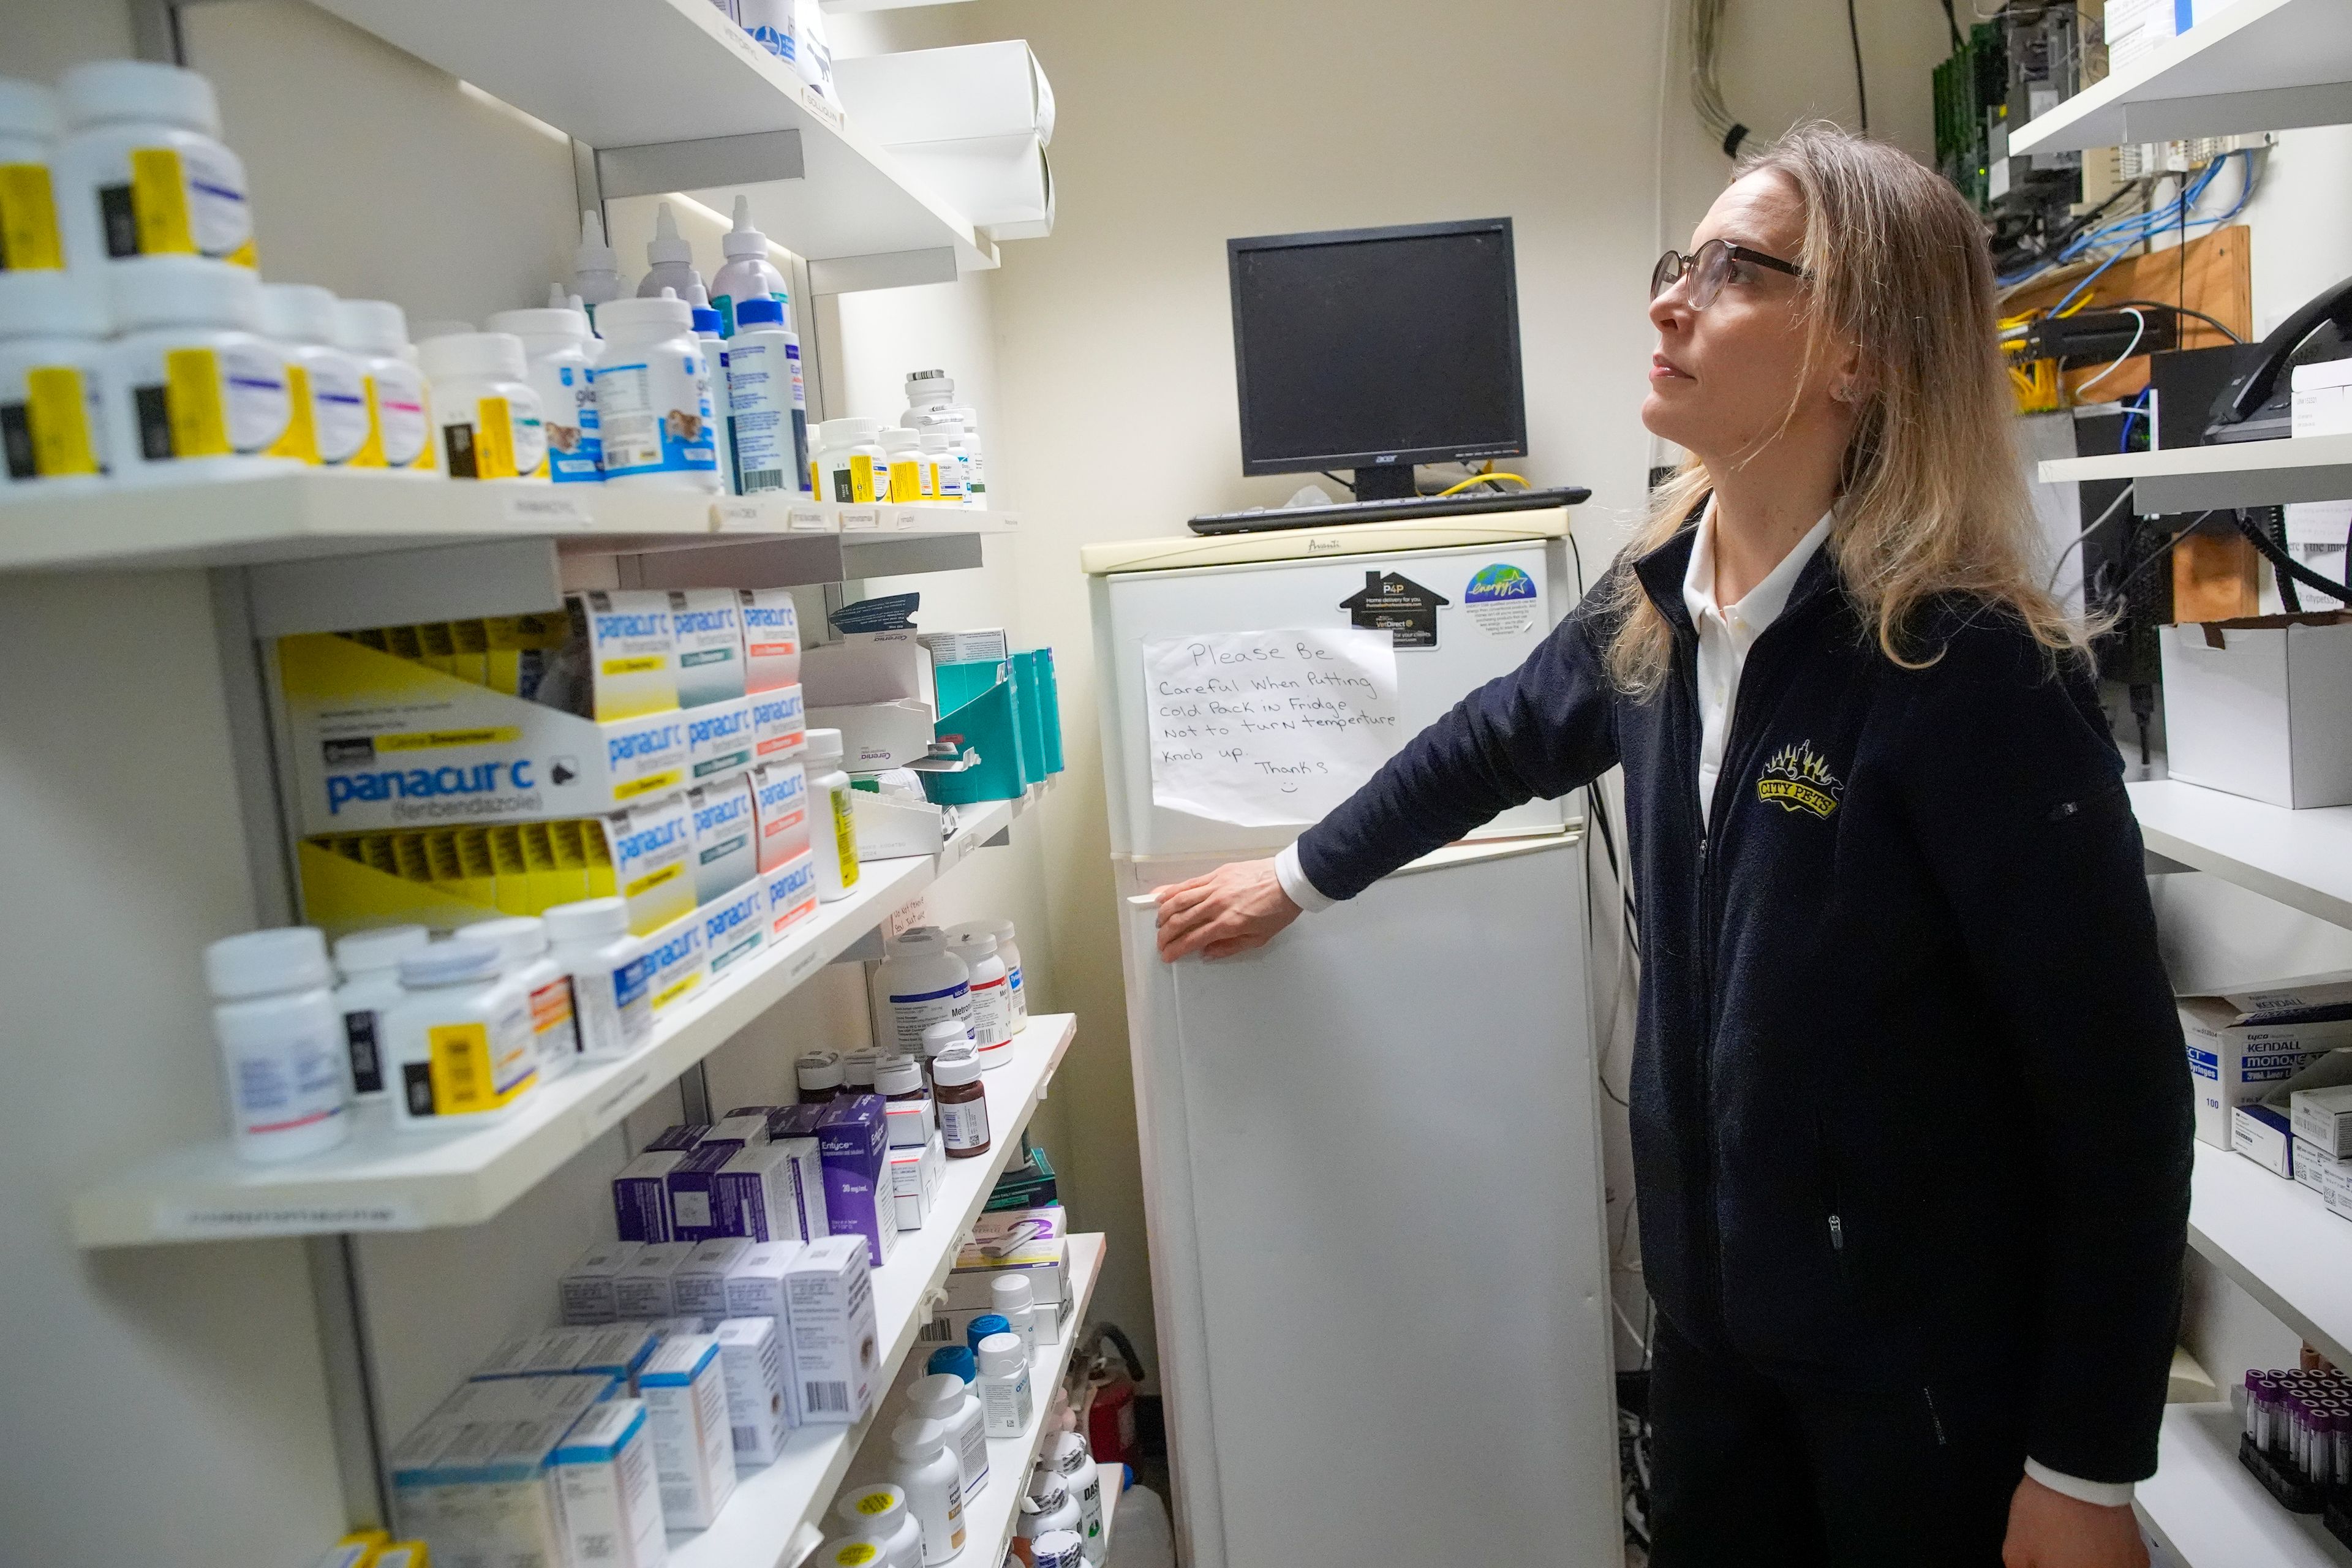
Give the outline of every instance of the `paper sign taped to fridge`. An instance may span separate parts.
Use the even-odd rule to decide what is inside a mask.
[[[1312,824],[1354,792],[1405,740],[1400,711],[1393,639],[1389,633],[1351,628],[1318,627],[1205,634],[1143,642],[1154,805],[1213,820],[1255,827]]]

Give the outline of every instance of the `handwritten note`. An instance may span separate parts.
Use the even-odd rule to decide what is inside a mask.
[[[1312,824],[1353,793],[1402,742],[1394,648],[1388,633],[1327,627],[1208,634],[1143,643],[1154,805],[1209,819],[1252,826]]]

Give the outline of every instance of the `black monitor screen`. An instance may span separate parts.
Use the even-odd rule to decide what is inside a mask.
[[[1374,464],[1517,455],[1526,449],[1511,222],[1507,219],[1229,240],[1244,473],[1255,475]]]

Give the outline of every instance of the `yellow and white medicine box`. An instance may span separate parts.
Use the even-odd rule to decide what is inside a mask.
[[[297,773],[299,814],[304,830],[314,834],[594,816],[673,791],[686,782],[687,732],[683,715],[673,708],[625,718],[592,720],[474,682],[416,659],[331,634],[280,638],[278,659]]]
[[[677,638],[670,594],[648,591],[593,591],[566,596],[573,648],[584,647],[591,700],[572,705],[598,721],[631,719],[680,706]]]
[[[706,928],[698,911],[690,908],[685,915],[646,937],[646,962],[650,967],[652,1005],[657,1016],[698,992],[709,976],[709,955]]]

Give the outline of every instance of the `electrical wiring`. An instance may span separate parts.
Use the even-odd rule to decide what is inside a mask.
[[[1525,489],[1534,489],[1528,480],[1519,475],[1505,472],[1487,472],[1478,474],[1437,492],[1436,499],[1449,497],[1492,480],[1510,479],[1518,482]]]
[[[2144,313],[2137,308],[2126,308],[2126,312],[2134,317],[2136,324],[2134,334],[2123,353],[2095,376],[2078,384],[2074,390],[2077,395],[2107,378],[2136,353],[2146,333],[2147,319]]]
[[[2147,414],[2147,405],[2151,392],[2144,389],[2135,399],[2125,407],[2117,450],[2119,454],[2129,452],[2133,422]]]
[[[1320,477],[1326,478],[1339,485],[1352,495],[1355,493],[1355,486],[1349,481],[1328,470],[1318,470]]]
[[[2135,307],[2169,311],[2176,315],[2195,318],[2221,332],[2233,342],[2242,343],[2246,342],[2240,334],[2217,318],[2205,312],[2166,301],[2134,299],[2108,302],[2110,309],[2124,309]]]
[[[1869,115],[1863,55],[1854,0],[1845,0],[1857,95],[1859,129],[1863,135],[1867,136],[1869,132]]]
[[[2225,223],[2241,213],[2259,183],[2250,149],[2218,158],[2187,179],[2173,197],[2160,207],[2105,222],[2074,236],[2044,259],[2021,272],[2003,275],[1997,280],[2005,291],[2011,291],[2051,272],[2084,259],[2091,253],[2112,246],[2120,247],[2079,281],[2060,306],[2060,310],[2125,254],[2166,234]],[[2199,217],[2193,211],[2230,158],[2242,159],[2242,180],[2236,202],[2225,213]]]
[[[1963,36],[1957,21],[1952,0],[1942,0],[1942,8],[1947,19],[1951,48],[1957,52],[1966,46]]]
[[[2231,513],[2233,524],[2271,563],[2277,574],[2327,595],[2348,605],[2352,605],[2352,584],[2329,579],[2297,562],[2263,529],[2240,510]]]
[[[1702,125],[1717,139],[1725,156],[1736,157],[1749,130],[1733,119],[1723,99],[1717,71],[1727,0],[1689,0],[1692,63],[1690,85],[1691,103]]]
[[[2053,590],[2066,560],[2094,534],[2120,513],[2134,493],[2135,486],[2127,483],[2124,489],[2095,521],[2083,528],[2060,553],[2054,563],[2044,592]]]
[[[2240,214],[2250,200],[2257,183],[2251,150],[2229,155],[2243,160],[2242,183],[2236,202],[2224,213],[2201,218],[2192,216],[2196,205],[2229,158],[2216,159],[2158,215],[2151,215],[2155,219],[2152,228],[2102,262],[2078,282],[2053,310],[2053,314],[2063,314],[2066,306],[2085,294],[2093,282],[2134,246],[2152,237],[2165,227],[2175,227],[2184,237],[2188,229],[2222,225]]]

